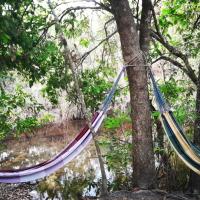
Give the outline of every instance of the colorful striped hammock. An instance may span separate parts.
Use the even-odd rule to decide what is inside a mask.
[[[71,143],[70,143],[57,155],[51,159],[40,164],[25,168],[9,170],[0,170],[0,182],[5,183],[13,183],[28,182],[36,180],[47,176],[51,174],[61,168],[75,158],[81,151],[85,149],[85,148],[93,138],[93,134],[96,134],[105,116],[117,87],[119,81],[124,73],[126,67],[122,67],[110,91],[104,101],[99,111],[100,112],[96,112],[92,120],[91,129],[92,127],[92,133],[88,125],[86,125]]]
[[[154,93],[156,100],[157,105],[161,114],[161,119],[163,127],[170,142],[173,148],[177,154],[186,165],[195,172],[200,175],[200,151],[199,147],[198,147],[190,141],[184,133],[183,130],[175,118],[172,111],[171,111],[169,106],[167,104],[157,85],[153,75],[151,71],[150,72],[150,78],[152,82]]]
[[[120,71],[110,91],[102,104],[101,109],[97,112],[95,114],[92,120],[92,125],[91,125],[93,132],[89,129],[88,125],[86,125],[71,143],[70,143],[57,155],[51,159],[40,164],[25,168],[9,170],[0,170],[0,182],[7,183],[16,183],[33,181],[47,176],[59,169],[72,160],[81,152],[82,152],[92,139],[94,134],[96,134],[105,116],[113,96],[116,90],[119,81],[124,73],[126,66],[124,66]],[[176,120],[172,112],[166,102],[157,85],[153,75],[150,70],[150,78],[152,82],[154,93],[159,110],[161,114],[161,118],[164,129],[172,146],[178,155],[186,164],[190,168],[197,173],[200,174],[200,149],[188,140],[181,127]]]

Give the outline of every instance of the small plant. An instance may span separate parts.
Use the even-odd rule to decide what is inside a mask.
[[[132,132],[129,127],[128,124],[130,124],[130,117],[126,114],[128,113],[118,113],[112,117],[108,117],[105,121],[104,126],[105,130],[104,131],[106,134],[101,139],[99,142],[100,146],[104,149],[105,153],[105,158],[107,166],[109,171],[114,172],[115,176],[114,177],[114,181],[111,183],[109,183],[109,190],[125,189],[129,188],[131,182],[129,178],[131,174],[132,152],[132,148],[131,138]]]
[[[33,129],[39,127],[40,124],[39,123],[36,117],[28,117],[24,119],[19,119],[16,123],[16,133],[18,134],[26,132],[30,132]]]
[[[48,113],[44,114],[42,117],[41,116],[38,120],[41,125],[43,124],[46,124],[52,122],[54,122],[52,121],[56,118],[54,116]]]
[[[38,121],[37,117],[38,113],[43,109],[43,106],[36,101],[32,96],[25,91],[24,91],[20,85],[18,85],[14,88],[10,90],[12,91],[0,91],[0,140],[2,140],[6,138],[6,137],[15,133],[17,136],[21,133],[28,132],[35,128],[39,127],[42,124]]]

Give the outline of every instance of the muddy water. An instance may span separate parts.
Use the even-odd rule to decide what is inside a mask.
[[[18,140],[13,140],[11,139],[6,142],[6,148],[0,154],[0,165],[1,169],[15,168],[16,169],[22,167],[34,165],[51,158],[63,149],[75,136],[81,129],[84,126],[84,122],[79,120],[72,121],[67,121],[61,124],[54,124],[48,125],[40,129],[36,130],[32,133],[22,135]],[[80,195],[85,195],[92,196],[98,193],[100,174],[99,164],[96,158],[96,155],[93,143],[91,142],[89,146],[77,157],[63,168],[58,171],[50,176],[44,179],[38,183],[37,191],[32,191],[31,195],[33,196],[33,199],[45,199],[48,197],[54,199],[78,199]],[[106,175],[110,176],[109,174]]]

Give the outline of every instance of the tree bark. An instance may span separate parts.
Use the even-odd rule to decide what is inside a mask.
[[[150,53],[149,52],[149,47],[151,39],[150,33],[151,19],[152,14],[151,11],[151,7],[152,5],[151,0],[142,0],[142,9],[140,25],[140,47],[142,51],[146,54]]]
[[[194,136],[193,141],[196,145],[200,146],[200,64],[199,66],[197,86],[196,103],[196,116],[194,128]],[[188,187],[191,193],[195,193],[200,195],[200,176],[192,171],[190,171],[190,174],[189,187]]]
[[[135,67],[128,67],[127,70],[129,85],[131,101],[131,106],[132,112],[131,112],[133,135],[133,181],[135,186],[146,189],[147,189],[153,186],[155,175],[155,169],[153,148],[152,139],[152,132],[150,110],[148,91],[147,78],[147,72],[145,67],[145,63],[142,55],[140,47],[139,38],[128,1],[129,0],[110,0],[112,8],[113,13],[117,24],[118,32],[120,36],[123,57],[126,64],[132,60],[134,62],[130,63]]]
[[[158,147],[161,149],[164,149],[164,134],[165,136],[164,130],[162,126],[162,124],[159,118],[157,119],[155,119],[156,128],[157,136],[154,142],[157,142],[158,143]],[[153,112],[157,111],[154,106],[153,106],[151,102],[150,103],[150,107],[152,112]]]

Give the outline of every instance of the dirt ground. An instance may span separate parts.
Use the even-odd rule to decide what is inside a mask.
[[[200,199],[198,196],[194,197],[186,195],[179,193],[181,194],[175,193],[177,194],[171,194],[164,191],[158,190],[140,190],[135,192],[123,191],[115,192],[109,196],[111,197],[107,198],[110,200],[196,200]]]
[[[105,200],[200,200],[199,196],[191,196],[185,195],[181,193],[168,193],[164,191],[158,190],[140,190],[135,192],[127,191],[121,191],[115,192],[109,195],[109,197],[105,198],[86,198],[86,197],[78,199],[76,200],[90,200],[94,199]],[[39,198],[37,199],[33,198],[30,194],[32,190],[36,189],[36,185],[24,184],[0,184],[0,200],[40,200]]]

